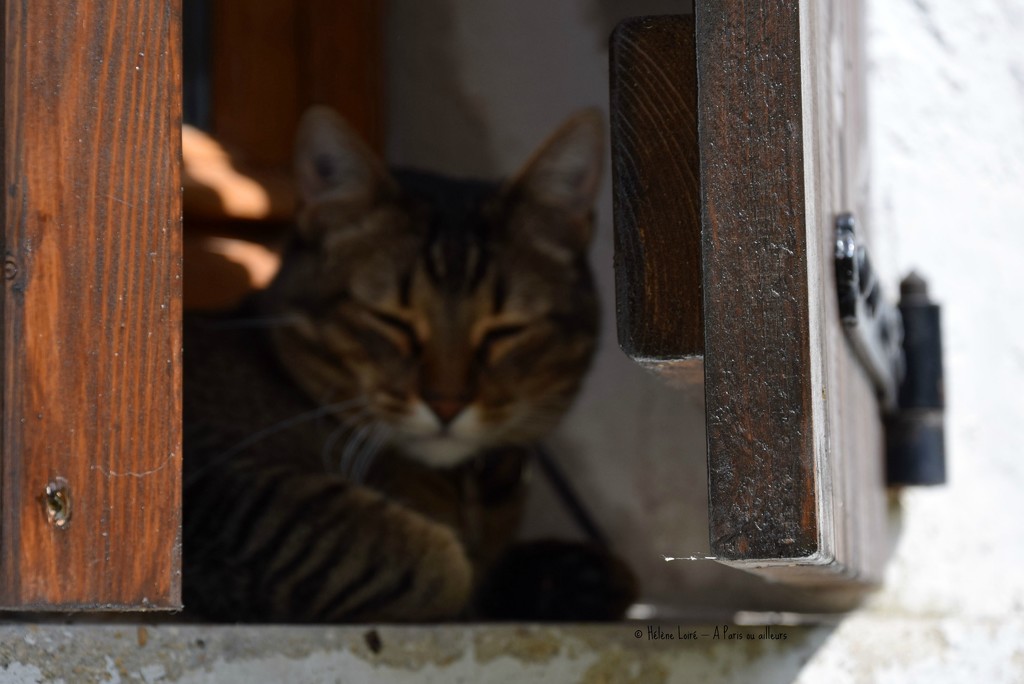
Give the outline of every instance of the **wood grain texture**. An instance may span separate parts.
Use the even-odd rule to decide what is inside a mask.
[[[857,3],[817,0],[734,1],[696,5],[703,218],[706,396],[712,553],[742,567],[756,568],[781,580],[812,583],[869,582],[879,578],[885,535],[883,489],[877,469],[883,455],[878,407],[866,378],[843,340],[836,308],[832,258],[835,215],[856,203],[859,153],[843,109],[863,95],[862,78],[847,55],[859,45],[855,20]]]
[[[327,0],[260,0],[213,0],[212,34],[213,134],[241,163],[291,169],[292,149],[299,116],[311,104],[333,105],[378,151],[382,147],[383,95],[383,4],[375,0],[353,0],[342,2]]]
[[[782,0],[763,0],[755,3],[727,2],[702,5],[697,11],[704,216],[705,360],[713,554],[731,559],[811,556],[819,550],[812,412],[806,240],[800,66],[799,4]]]
[[[386,3],[376,0],[309,0],[295,4],[302,9],[299,41],[303,62],[299,75],[302,80],[303,106],[316,103],[331,105],[341,113],[351,125],[375,151],[382,154],[384,146],[385,98],[385,63],[384,32]]]
[[[616,299],[619,344],[629,357],[674,381],[702,382],[701,363],[704,342],[701,281],[700,162],[697,128],[697,82],[693,16],[658,16],[627,20],[616,29],[611,41],[611,128],[614,198]]]
[[[101,3],[69,3],[62,0],[10,0],[5,3],[3,114],[4,199],[6,275],[3,315],[2,465],[0,475],[0,606],[24,609],[148,609],[177,607],[180,601],[180,157],[180,6],[178,0],[111,0]],[[49,518],[44,493],[50,483],[66,484],[70,515],[62,526]]]

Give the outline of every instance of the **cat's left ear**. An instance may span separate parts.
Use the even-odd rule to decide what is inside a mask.
[[[394,183],[381,159],[371,150],[338,113],[326,106],[314,106],[307,110],[300,121],[295,148],[295,171],[301,197],[306,206],[325,201],[338,201],[351,204],[368,204],[394,191]]]
[[[575,235],[565,236],[575,243],[573,247],[584,248],[590,241],[592,209],[599,189],[602,169],[604,132],[602,114],[596,109],[587,109],[570,118],[541,146],[508,185],[505,191],[511,196],[563,213],[573,227]]]

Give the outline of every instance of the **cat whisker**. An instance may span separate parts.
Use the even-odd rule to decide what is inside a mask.
[[[282,431],[315,419],[333,414],[342,414],[346,411],[361,407],[366,402],[363,397],[333,404],[326,404],[283,420],[251,434],[231,447],[212,457],[196,469],[192,470],[183,483],[186,487],[194,483],[211,469],[220,465],[245,449],[273,435]]]
[[[345,415],[343,424],[332,431],[325,441],[321,453],[321,459],[327,472],[340,471],[340,463],[336,466],[332,465],[332,455],[338,446],[340,440],[346,436],[352,437],[353,428],[358,425],[360,421],[372,414],[365,403],[353,412]]]
[[[372,441],[357,460],[353,477],[354,481],[360,483],[364,482],[368,473],[381,449],[393,432],[391,428],[385,424],[378,424]]]
[[[360,448],[366,437],[373,427],[373,423],[367,423],[358,428],[345,445],[338,466],[338,470],[347,477],[351,477]]]
[[[346,424],[342,424],[333,430],[324,442],[321,452],[321,460],[326,470],[330,471],[330,458],[340,439],[349,429]]]
[[[341,434],[333,438],[329,449],[325,444],[325,465],[328,471],[338,473],[349,476],[349,471],[352,464],[353,445],[369,427],[369,423],[362,422],[373,414],[364,406],[361,410],[347,417],[345,426]],[[337,451],[339,444],[343,445],[341,453],[336,462],[332,455]]]

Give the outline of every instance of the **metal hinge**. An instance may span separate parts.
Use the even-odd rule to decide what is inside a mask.
[[[944,404],[940,307],[929,299],[926,281],[915,273],[902,280],[900,304],[895,308],[885,300],[865,247],[857,238],[853,215],[845,213],[837,217],[835,263],[840,315],[846,335],[857,357],[874,384],[885,416],[887,449],[887,476],[889,485],[927,485],[945,483]]]

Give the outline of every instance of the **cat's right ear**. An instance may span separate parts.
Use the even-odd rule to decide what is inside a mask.
[[[339,202],[362,206],[369,205],[394,191],[395,185],[381,160],[334,110],[325,106],[314,106],[307,110],[300,121],[295,148],[295,172],[302,203],[307,207],[326,202]]]

